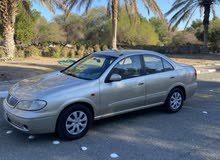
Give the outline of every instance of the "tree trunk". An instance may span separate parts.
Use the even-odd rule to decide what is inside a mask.
[[[113,50],[117,50],[117,34],[118,18],[118,14],[119,4],[119,0],[112,0],[112,48]]]
[[[7,57],[12,58],[13,58],[15,53],[15,49],[14,34],[14,26],[8,25],[6,26],[5,26],[3,31],[4,41],[4,52],[5,52]]]
[[[209,24],[210,12],[211,8],[211,4],[209,0],[205,2],[204,7],[204,18],[203,22],[204,30],[204,47],[208,48],[208,38]]]
[[[15,51],[15,46],[14,35],[15,31],[14,27],[15,23],[16,14],[18,2],[18,0],[1,0],[0,9],[0,16],[2,23],[3,28],[4,46],[4,51],[7,57],[12,58],[14,57]]]
[[[202,26],[204,26],[204,36],[203,34],[204,38],[203,36],[204,40],[204,47],[208,47],[208,38],[209,36],[208,35],[209,25],[206,24]]]

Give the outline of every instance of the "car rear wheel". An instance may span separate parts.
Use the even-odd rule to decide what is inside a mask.
[[[166,100],[165,105],[168,111],[172,113],[176,113],[177,112],[182,108],[184,99],[183,93],[181,89],[177,88],[176,88],[172,90],[171,91],[168,96]]]
[[[62,112],[58,119],[56,131],[59,137],[63,139],[74,140],[74,139],[78,139],[84,136],[88,131],[92,124],[93,119],[91,111],[85,106],[80,104],[78,104],[70,107],[69,107]]]

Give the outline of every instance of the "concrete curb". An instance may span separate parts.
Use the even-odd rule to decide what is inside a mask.
[[[220,65],[220,63],[215,63],[217,64],[203,64],[191,65],[194,66],[196,68],[202,68],[213,67],[214,66],[219,67]]]
[[[216,72],[216,69],[208,69],[202,68],[200,69],[196,68],[197,74],[201,74],[212,73]]]

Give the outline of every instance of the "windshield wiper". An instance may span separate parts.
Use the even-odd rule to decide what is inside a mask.
[[[74,74],[70,73],[63,71],[65,72],[61,72],[63,73],[70,76],[75,77],[76,77]]]
[[[81,79],[88,80],[92,80],[94,79],[88,78],[80,77],[73,74],[72,73],[62,72],[63,73],[70,76]]]

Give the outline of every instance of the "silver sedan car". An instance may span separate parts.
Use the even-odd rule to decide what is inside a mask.
[[[164,55],[150,51],[136,50],[121,50],[117,51],[105,51],[91,54],[76,62],[64,70],[38,76],[24,80],[16,84],[10,89],[8,97],[4,101],[5,120],[14,127],[24,132],[35,134],[48,133],[56,132],[61,138],[68,139],[75,139],[83,137],[92,125],[93,120],[96,120],[145,108],[162,105],[171,113],[178,112],[182,107],[184,100],[193,95],[197,87],[196,77],[197,78],[196,70],[190,66],[176,63]]]

